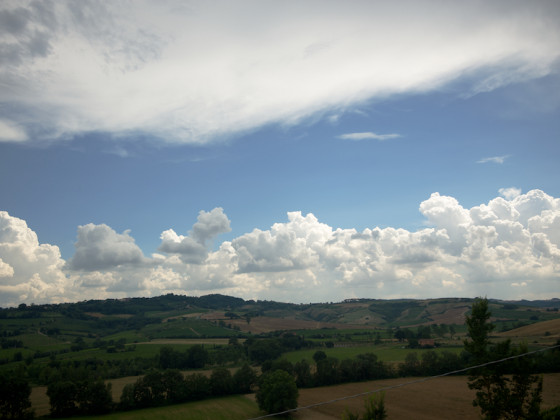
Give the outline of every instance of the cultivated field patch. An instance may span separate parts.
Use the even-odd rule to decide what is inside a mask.
[[[468,389],[466,375],[440,378],[387,390],[385,394],[385,403],[389,420],[396,420],[446,420],[450,419],[469,420],[480,419],[480,411],[471,405],[475,393]],[[301,407],[353,395],[414,381],[416,378],[400,378],[378,381],[374,381],[300,390],[299,406]],[[358,397],[299,411],[294,418],[300,420],[340,420],[346,408],[354,412],[363,412],[364,397]],[[543,400],[542,408],[549,408],[560,404],[560,374],[544,374]]]
[[[500,336],[507,337],[534,337],[541,336],[539,337],[547,336],[551,338],[560,338],[560,318],[558,319],[548,320],[525,326],[508,331],[499,333]]]

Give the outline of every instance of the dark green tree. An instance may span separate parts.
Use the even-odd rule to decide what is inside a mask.
[[[183,376],[179,370],[175,369],[170,369],[163,372],[162,377],[162,382],[164,390],[165,398],[166,402],[173,403],[177,403],[182,402],[186,400],[186,384]]]
[[[489,335],[495,327],[490,321],[491,314],[488,307],[488,303],[487,299],[482,299],[478,298],[473,304],[471,310],[471,315],[466,317],[466,324],[467,326],[469,339],[464,340],[464,349],[473,356],[473,360],[475,364],[481,364],[487,362],[489,358],[488,347],[490,342]]]
[[[21,374],[13,373],[2,373],[0,376],[0,419],[25,419],[33,417],[33,413],[30,409],[31,403],[29,398],[31,393],[31,388],[27,380]]]
[[[209,357],[208,351],[201,345],[193,345],[187,352],[187,366],[190,368],[203,368],[207,362]]]
[[[196,400],[201,400],[208,397],[211,391],[210,384],[210,379],[206,376],[200,373],[196,373],[185,376],[186,396],[187,400],[195,401]]]
[[[277,413],[296,408],[299,394],[294,377],[288,373],[282,370],[265,373],[261,378],[259,382],[259,388],[256,394],[256,398],[260,409],[270,413]]]
[[[227,368],[223,367],[218,367],[213,370],[210,379],[210,384],[211,392],[213,396],[219,396],[232,394],[234,389],[234,382],[232,376],[230,372]]]
[[[257,377],[255,371],[248,365],[250,364],[245,363],[236,372],[233,376],[233,380],[236,392],[241,393],[250,393],[252,386],[256,383]]]
[[[516,358],[513,362],[503,362],[489,365],[473,370],[469,377],[469,388],[476,390],[476,396],[472,405],[480,407],[483,417],[488,420],[509,419],[537,419],[539,415],[542,389],[542,378],[530,374],[531,362],[527,357]],[[471,355],[474,364],[479,365],[494,360],[499,360],[517,354],[527,353],[527,348],[524,344],[517,348],[512,348],[509,340],[491,344],[489,334],[495,327],[490,321],[491,313],[489,309],[487,299],[478,298],[473,302],[471,313],[466,319],[469,339],[464,341],[465,350]],[[506,373],[513,373],[512,377],[506,376]]]
[[[258,363],[262,363],[268,360],[273,360],[281,356],[282,350],[277,339],[260,339],[250,343],[248,349],[248,353],[250,360]]]
[[[296,383],[299,388],[311,387],[313,384],[313,376],[312,376],[309,362],[305,358],[300,361],[295,363],[294,368],[294,373],[296,377]]]
[[[402,376],[421,376],[421,366],[420,362],[418,358],[417,352],[410,352],[406,354],[404,363],[399,364],[399,374]]]
[[[47,394],[50,400],[51,412],[51,417],[67,417],[75,415],[78,413],[77,399],[78,399],[78,387],[74,382],[68,381],[57,381],[48,385]]]
[[[159,356],[159,366],[163,369],[169,369],[173,368],[182,367],[183,366],[177,366],[177,353],[172,347],[168,346],[160,347]]]
[[[165,399],[165,388],[163,382],[163,377],[161,373],[156,371],[151,371],[143,377],[137,380],[134,386],[133,400],[137,408],[148,407],[164,404]]]
[[[111,389],[111,384],[106,384],[100,379],[94,381],[90,380],[82,384],[82,386],[78,385],[77,403],[78,403],[80,413],[90,415],[99,415],[108,413],[113,410],[113,405]]]
[[[322,360],[326,359],[327,357],[326,353],[323,351],[319,350],[315,352],[313,356],[313,361],[314,359],[315,363],[319,363]]]
[[[315,381],[316,385],[320,386],[329,385],[335,384],[340,382],[338,366],[339,366],[338,359],[331,357],[326,357],[328,358],[319,361],[316,366]]]
[[[125,385],[121,394],[119,406],[120,410],[129,410],[133,409],[136,405],[135,398],[134,399],[135,391],[135,384],[128,384]]]

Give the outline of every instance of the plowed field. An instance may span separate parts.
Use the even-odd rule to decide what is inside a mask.
[[[389,420],[396,420],[473,419],[480,419],[480,411],[471,405],[475,393],[467,388],[467,377],[458,376],[434,379],[387,390],[385,394],[385,401]],[[412,378],[401,378],[388,380],[349,384],[337,386],[300,390],[299,406],[305,406],[346,396],[354,395],[384,387],[397,385],[415,380]],[[299,420],[340,420],[346,407],[354,412],[362,412],[365,397],[358,397],[299,411],[295,417]],[[542,408],[548,408],[560,404],[560,374],[548,374],[544,376],[543,397]]]

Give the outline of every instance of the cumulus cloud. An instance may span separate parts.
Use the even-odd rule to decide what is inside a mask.
[[[401,135],[395,133],[389,134],[378,134],[371,132],[360,132],[356,133],[349,133],[337,136],[341,139],[354,140],[362,140],[369,139],[378,140],[382,141],[401,137]]]
[[[200,211],[196,222],[193,226],[191,234],[196,241],[202,244],[206,244],[218,235],[222,233],[231,232],[230,223],[222,208],[214,208],[211,212]]]
[[[221,208],[216,208],[209,212],[200,211],[197,221],[194,225],[188,236],[179,235],[172,229],[164,231],[161,235],[161,243],[158,249],[161,252],[179,255],[184,262],[199,263],[205,260],[208,254],[207,244],[214,239],[217,235],[231,231],[229,220]]]
[[[275,1],[219,2],[146,1],[123,2],[69,1],[45,2],[7,0],[0,7],[0,89],[5,117],[23,130],[29,139],[68,137],[93,130],[114,133],[115,137],[141,131],[171,142],[202,142],[272,123],[292,124],[315,114],[337,115],[364,101],[396,94],[426,92],[463,76],[472,82],[465,95],[489,91],[498,87],[552,74],[559,56],[559,11],[554,2],[540,2],[538,8],[529,3],[504,1],[443,4],[435,1],[408,1],[396,3],[357,1],[350,6],[334,1],[279,2]],[[22,130],[6,137],[23,139]]]
[[[235,250],[238,257],[238,271],[243,272],[282,272],[294,270],[299,270],[316,265],[317,261],[317,246],[321,246],[329,236],[331,228],[323,224],[319,224],[317,219],[311,214],[304,217],[300,212],[288,212],[289,224],[276,224],[268,231],[255,230],[232,241],[232,246]]]
[[[108,269],[131,264],[136,265],[143,262],[144,258],[142,251],[135,243],[134,239],[130,236],[128,230],[120,234],[105,224],[95,225],[90,223],[86,225],[78,227],[77,241],[75,244],[75,254],[69,261],[69,268],[75,270],[94,271]]]
[[[97,297],[152,296],[169,292],[191,294],[223,293],[250,298],[283,300],[297,302],[336,301],[352,297],[392,298],[401,297],[486,296],[507,299],[529,299],[557,297],[560,274],[560,200],[540,190],[533,190],[510,198],[498,197],[472,208],[464,208],[456,198],[434,193],[419,205],[419,210],[426,220],[426,227],[416,231],[389,227],[375,227],[362,230],[335,228],[321,222],[312,213],[289,212],[287,221],[275,224],[267,230],[258,229],[222,243],[216,250],[209,250],[209,244],[218,234],[229,231],[229,220],[221,208],[201,212],[188,235],[178,235],[170,229],[163,232],[160,253],[145,258],[128,231],[119,234],[105,224],[79,226],[75,255],[65,265],[56,246],[38,243],[37,235],[21,220],[0,212],[0,291],[3,305],[23,301],[58,301],[77,297]]]
[[[510,187],[508,188],[500,188],[499,191],[500,195],[501,195],[508,200],[511,200],[515,198],[521,194],[521,189],[514,187]]]
[[[10,216],[6,211],[0,211],[0,306],[15,305],[23,301],[42,303],[53,300],[62,301],[75,298],[68,281],[62,270],[64,264],[58,247],[48,244],[40,244],[36,234],[29,228],[24,220]]]

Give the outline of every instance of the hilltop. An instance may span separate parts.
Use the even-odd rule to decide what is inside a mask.
[[[413,299],[382,300],[376,299],[353,299],[335,303],[296,304],[271,301],[246,300],[236,297],[214,294],[198,297],[169,294],[157,297],[93,300],[71,303],[36,305],[21,304],[16,308],[0,309],[4,332],[11,329],[9,320],[21,319],[38,320],[33,327],[48,335],[59,335],[69,331],[86,332],[97,337],[133,329],[136,335],[151,338],[228,337],[240,333],[258,333],[282,330],[294,330],[332,328],[350,328],[381,329],[439,324],[462,325],[473,301],[469,298]],[[490,308],[498,331],[504,331],[541,321],[556,319],[559,315],[560,299],[543,301],[510,301],[490,300]],[[18,321],[19,330],[27,324]]]

